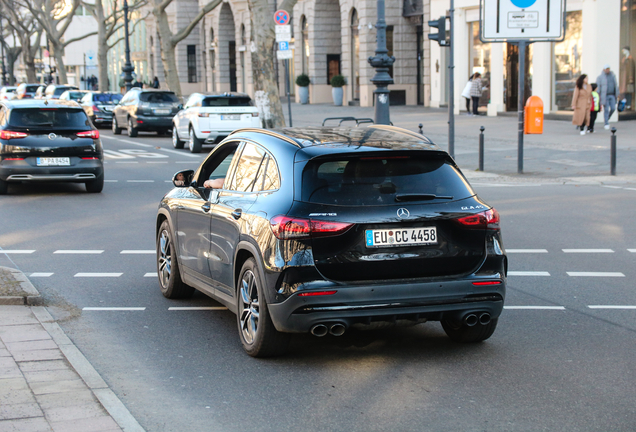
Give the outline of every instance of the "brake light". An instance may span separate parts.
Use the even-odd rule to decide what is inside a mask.
[[[494,208],[482,212],[457,219],[459,223],[469,228],[483,228],[499,230],[499,223],[500,219],[499,214]]]
[[[295,240],[339,235],[347,231],[354,224],[329,221],[319,221],[300,218],[295,218],[279,215],[272,218],[270,222],[273,233],[278,239],[285,240],[295,239]]]
[[[475,286],[483,286],[494,285],[498,285],[502,283],[501,281],[484,281],[482,282],[473,282],[472,284]]]
[[[96,157],[81,157],[82,160],[97,160],[100,158]]]
[[[82,138],[86,138],[99,139],[100,135],[98,130],[91,130],[89,131],[85,131],[76,133],[77,136]]]
[[[255,112],[251,113],[252,117],[257,117],[259,116],[259,112]]]
[[[93,105],[92,110],[95,112],[100,112],[100,109],[95,105]]]
[[[4,157],[3,160],[12,161],[20,161],[25,159],[23,158],[18,158],[8,157]]]
[[[198,117],[201,117],[206,118],[210,116],[210,114],[208,113],[198,113]]]
[[[303,292],[298,294],[299,298],[300,297],[319,296],[332,295],[336,293],[338,291],[334,290],[329,290],[331,291],[323,291],[307,292]]]
[[[0,139],[10,140],[11,139],[17,139],[24,138],[28,136],[28,134],[23,132],[17,132],[6,130],[1,130],[0,133]]]

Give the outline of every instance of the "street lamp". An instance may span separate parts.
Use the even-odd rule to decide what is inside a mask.
[[[376,74],[370,81],[377,87],[374,91],[375,119],[375,124],[390,124],[389,99],[389,94],[388,85],[395,83],[388,72],[390,67],[395,61],[395,57],[389,56],[386,43],[385,0],[377,0],[377,11],[378,19],[376,25],[377,33],[376,37],[377,41],[375,56],[367,58],[369,63],[376,70]]]
[[[125,44],[125,63],[121,70],[124,74],[124,79],[126,91],[129,91],[132,87],[132,82],[133,78],[132,73],[134,71],[134,67],[131,63],[130,58],[129,35],[128,7],[127,0],[123,0],[124,18]]]

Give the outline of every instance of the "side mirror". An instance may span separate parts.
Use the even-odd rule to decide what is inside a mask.
[[[194,174],[194,170],[184,170],[176,173],[173,177],[172,182],[175,187],[189,187],[192,183]]]
[[[178,110],[183,110],[183,105],[181,104],[178,105]]]

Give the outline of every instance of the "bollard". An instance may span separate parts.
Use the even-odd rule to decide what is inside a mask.
[[[616,175],[616,137],[615,132],[616,134],[616,128],[612,126],[611,133],[612,131],[611,142],[611,175]]]
[[[423,124],[421,123],[418,125],[419,129],[419,132],[422,136],[423,134]]]
[[[484,126],[480,126],[479,147],[479,171],[483,171],[484,169],[484,130],[485,130]]]

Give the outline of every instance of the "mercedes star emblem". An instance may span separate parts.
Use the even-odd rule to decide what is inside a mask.
[[[48,136],[49,139],[51,140],[55,140],[57,137],[58,136],[54,133],[50,133]]]
[[[402,219],[409,218],[410,216],[410,212],[405,208],[399,208],[397,211],[397,216]]]

